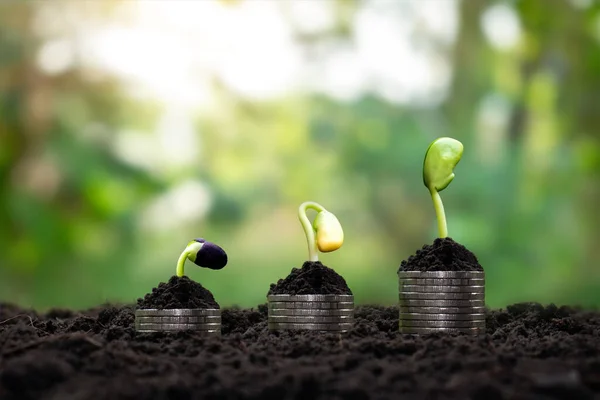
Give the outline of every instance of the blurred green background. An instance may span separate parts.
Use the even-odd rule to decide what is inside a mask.
[[[437,236],[435,213],[421,176],[422,159],[429,143],[438,136],[452,136],[464,142],[465,152],[452,184],[443,193],[450,235],[476,253],[487,274],[487,302],[494,308],[522,300],[600,306],[600,135],[600,2],[587,0],[465,1],[444,0],[148,1],[51,1],[0,1],[0,300],[43,309],[54,307],[84,308],[107,302],[131,302],[174,274],[177,257],[190,239],[200,236],[222,245],[230,255],[229,265],[222,271],[201,270],[188,262],[186,273],[209,288],[221,304],[251,307],[264,302],[269,285],[307,259],[305,238],[295,212],[303,200],[318,201],[338,216],[345,230],[346,242],[339,251],[321,255],[321,260],[346,278],[359,303],[393,304],[397,298],[396,271],[401,261]]]

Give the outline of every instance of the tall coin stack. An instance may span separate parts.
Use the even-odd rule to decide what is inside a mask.
[[[284,295],[268,295],[268,325],[270,330],[306,330],[336,332],[346,332],[353,326],[354,318],[354,300],[353,295]]]
[[[442,331],[453,333],[464,333],[477,335],[485,332],[485,273],[481,271],[467,271],[463,272],[445,271],[426,272],[412,271],[399,271],[399,327],[400,333],[411,334],[423,334]]]
[[[135,312],[135,328],[137,332],[170,332],[191,330],[199,333],[204,336],[221,336],[221,309],[138,309]]]

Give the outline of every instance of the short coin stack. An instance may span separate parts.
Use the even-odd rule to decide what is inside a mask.
[[[465,333],[475,335],[485,332],[485,273],[481,271],[467,271],[463,272],[445,271],[426,272],[412,271],[399,271],[399,329],[401,333],[410,334],[423,334],[441,331],[455,333]]]
[[[138,309],[135,312],[135,328],[137,332],[168,332],[192,330],[197,332],[205,336],[220,336],[221,332],[221,309]]]
[[[353,326],[354,318],[354,300],[353,295],[340,295],[334,294],[318,295],[283,295],[268,295],[268,324],[270,330],[307,330],[337,332],[346,332]]]

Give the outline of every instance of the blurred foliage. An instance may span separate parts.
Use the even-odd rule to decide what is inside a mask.
[[[322,261],[344,275],[360,303],[374,302],[393,304],[397,298],[397,268],[402,260],[436,237],[435,214],[421,175],[424,152],[432,139],[449,135],[462,141],[466,149],[452,186],[443,193],[450,235],[476,253],[487,272],[487,302],[496,307],[523,300],[600,306],[600,212],[600,138],[596,131],[600,125],[600,3],[592,1],[583,8],[574,1],[519,0],[507,2],[518,12],[523,36],[515,50],[497,51],[486,41],[481,26],[482,15],[494,1],[460,1],[460,27],[450,55],[454,77],[448,94],[437,107],[397,106],[374,95],[344,103],[316,94],[294,94],[275,101],[254,102],[242,99],[215,79],[216,112],[198,114],[194,123],[200,155],[191,165],[165,167],[160,159],[146,160],[154,169],[129,162],[114,149],[127,131],[150,135],[165,104],[129,96],[123,83],[115,77],[83,66],[58,74],[46,74],[37,67],[36,52],[46,39],[32,30],[32,21],[41,2],[0,2],[0,299],[36,307],[89,307],[104,302],[131,302],[174,274],[178,253],[192,237],[205,237],[223,246],[230,255],[229,267],[217,272],[188,268],[185,272],[212,290],[221,305],[252,306],[264,302],[268,286],[305,260],[305,240],[296,216],[297,205],[306,200],[318,201],[338,216],[346,232],[346,242],[340,251],[322,256]],[[207,198],[193,197],[186,201],[205,203],[208,213],[166,225],[154,224],[148,210],[166,202],[161,211],[167,218],[183,205],[167,201],[170,192],[186,189],[189,182],[200,182],[208,192]],[[361,2],[336,1],[337,22],[334,30],[317,35],[298,35],[298,39],[312,45],[326,39],[348,40],[352,15]],[[111,18],[111,3],[65,2],[61,6],[95,18]],[[502,129],[479,116],[485,107],[508,112],[508,125]],[[241,1],[227,1],[232,9]]]

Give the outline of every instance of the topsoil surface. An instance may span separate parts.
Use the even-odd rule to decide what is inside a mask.
[[[183,308],[218,309],[219,305],[215,300],[211,292],[205,288],[199,283],[192,280],[186,276],[180,278],[173,275],[167,283],[161,283],[143,298],[137,299],[137,307],[143,309],[174,309]]]
[[[43,314],[0,303],[0,399],[136,399],[430,399],[600,399],[600,313],[563,307],[520,304],[487,313],[487,334],[477,337],[435,334],[419,337],[399,334],[397,307],[357,306],[355,327],[346,335],[311,332],[268,333],[266,306],[261,306],[256,310],[226,309],[222,310],[223,330],[222,338],[203,338],[192,332],[136,334],[133,327],[135,307],[104,307],[83,312],[56,310]]]
[[[285,279],[281,279],[275,284],[271,284],[268,294],[288,294],[292,295],[315,294],[344,294],[351,295],[352,293],[344,278],[337,273],[332,269],[325,266],[320,262],[305,261],[301,269],[293,268],[290,273]]]
[[[439,271],[483,271],[482,267],[479,263],[476,256],[464,246],[456,242],[450,238],[438,238],[430,245],[425,245],[413,255],[406,260],[402,261],[399,271],[418,271],[422,272]]]

